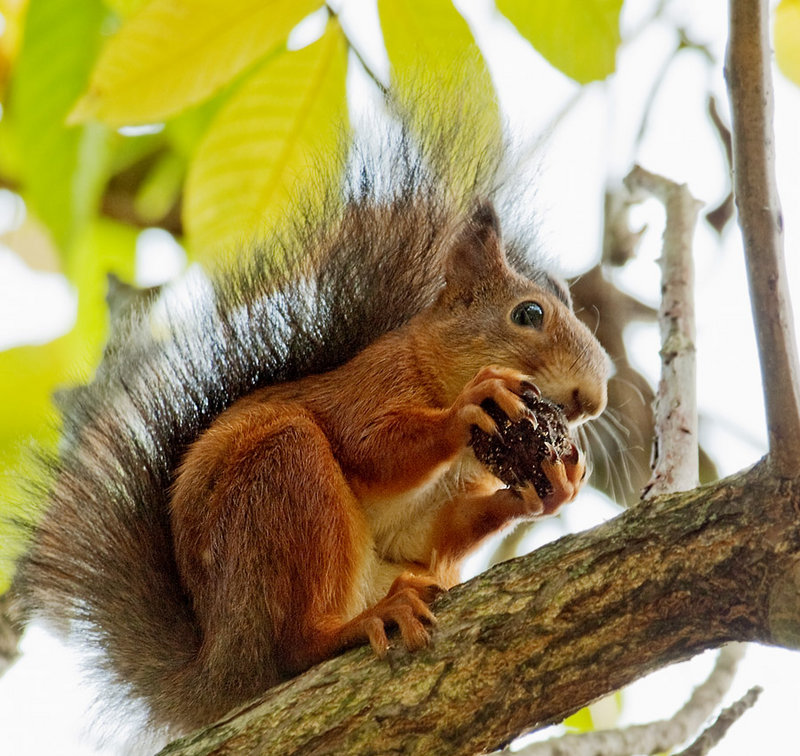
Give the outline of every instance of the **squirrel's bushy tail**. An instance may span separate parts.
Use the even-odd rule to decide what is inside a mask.
[[[134,302],[114,329],[105,356],[91,385],[73,390],[63,405],[63,426],[58,454],[46,462],[45,482],[33,506],[45,512],[32,529],[32,545],[20,563],[15,588],[27,613],[90,648],[93,665],[106,683],[103,701],[144,703],[151,729],[185,730],[211,720],[259,691],[236,690],[236,671],[216,669],[202,654],[203,641],[173,558],[169,516],[169,487],[183,451],[227,406],[256,387],[328,370],[346,361],[381,334],[400,325],[433,300],[442,284],[439,255],[472,197],[492,195],[492,158],[479,168],[473,160],[460,195],[454,197],[430,168],[424,152],[404,135],[396,138],[390,161],[383,155],[377,166],[362,158],[345,189],[332,192],[324,208],[305,214],[288,230],[258,244],[235,269],[189,291],[165,290],[151,303]],[[224,687],[217,683],[224,673],[230,678]]]

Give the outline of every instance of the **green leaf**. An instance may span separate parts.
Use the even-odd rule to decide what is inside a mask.
[[[786,77],[797,85],[800,85],[800,0],[782,0],[775,9],[774,28],[774,44],[776,60],[781,71]]]
[[[85,87],[99,42],[101,26],[108,13],[100,0],[31,0],[9,108],[19,160],[18,167],[25,197],[38,217],[45,222],[60,245],[67,246],[70,240],[90,219],[96,206],[104,179],[109,135],[103,127],[66,127],[65,118],[76,97]]]
[[[107,306],[105,301],[108,273],[114,273],[123,280],[133,281],[138,230],[113,221],[98,218],[86,231],[73,247],[65,272],[78,291],[78,309],[76,326],[65,338],[67,346],[79,364],[88,365],[92,369],[99,363],[108,330]],[[83,372],[78,376],[81,381],[85,380],[87,373]]]
[[[10,114],[4,113],[0,121],[0,174],[9,182],[21,183],[24,167],[19,148],[17,135],[11,124]]]
[[[318,177],[327,173],[336,159],[346,120],[345,80],[347,55],[346,43],[337,19],[332,18],[324,35],[315,43],[297,51],[284,51],[260,65],[242,84],[221,109],[212,123],[190,166],[185,189],[184,220],[191,251],[206,255],[209,251],[248,241],[277,219],[285,209],[290,196],[301,187],[304,198],[313,203],[315,192],[320,190]]]
[[[89,88],[70,115],[71,122],[79,122],[94,118],[115,126],[159,122],[210,96],[284,41],[293,27],[307,15],[322,5],[321,0],[231,0],[199,3],[195,0],[151,0],[126,20],[104,49],[93,72]]]
[[[105,0],[105,4],[123,18],[131,15],[138,10],[144,5],[145,0]]]
[[[580,83],[603,79],[615,70],[616,51],[620,43],[619,20],[622,0],[563,0],[556,2],[549,0],[497,0],[497,7],[553,66]]]

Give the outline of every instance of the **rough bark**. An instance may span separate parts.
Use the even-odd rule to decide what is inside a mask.
[[[497,749],[518,735],[558,721],[579,708],[649,672],[734,639],[800,646],[800,480],[775,479],[763,464],[710,486],[653,500],[587,532],[566,537],[523,558],[503,563],[443,597],[435,607],[439,620],[432,647],[414,656],[398,650],[385,662],[376,661],[365,647],[340,656],[273,690],[262,699],[203,732],[168,746],[162,754],[439,754],[472,754]]]

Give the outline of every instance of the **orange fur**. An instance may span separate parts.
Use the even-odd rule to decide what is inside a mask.
[[[514,273],[506,263],[494,218],[483,214],[455,242],[446,263],[446,285],[436,303],[399,329],[378,339],[345,365],[331,372],[261,389],[235,403],[189,448],[172,490],[171,516],[178,567],[203,635],[203,654],[227,658],[227,666],[257,670],[253,688],[265,687],[353,644],[369,641],[380,656],[386,652],[385,625],[398,625],[405,645],[413,650],[426,644],[432,616],[427,606],[441,586],[448,587],[457,579],[457,564],[487,536],[516,519],[548,514],[573,498],[583,480],[584,460],[557,460],[545,467],[555,491],[542,502],[533,490],[511,491],[478,464],[467,444],[473,423],[491,430],[492,422],[479,404],[492,397],[513,418],[526,412],[519,397],[527,383],[535,383],[546,396],[561,404],[573,424],[600,413],[604,405],[608,363],[599,345],[557,294]],[[546,316],[541,328],[521,327],[508,318],[515,305],[530,299],[542,304]]]

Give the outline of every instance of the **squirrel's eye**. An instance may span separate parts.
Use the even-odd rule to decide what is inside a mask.
[[[539,303],[532,301],[527,301],[519,304],[514,308],[511,314],[511,320],[517,325],[536,328],[541,328],[544,315],[543,307]]]

